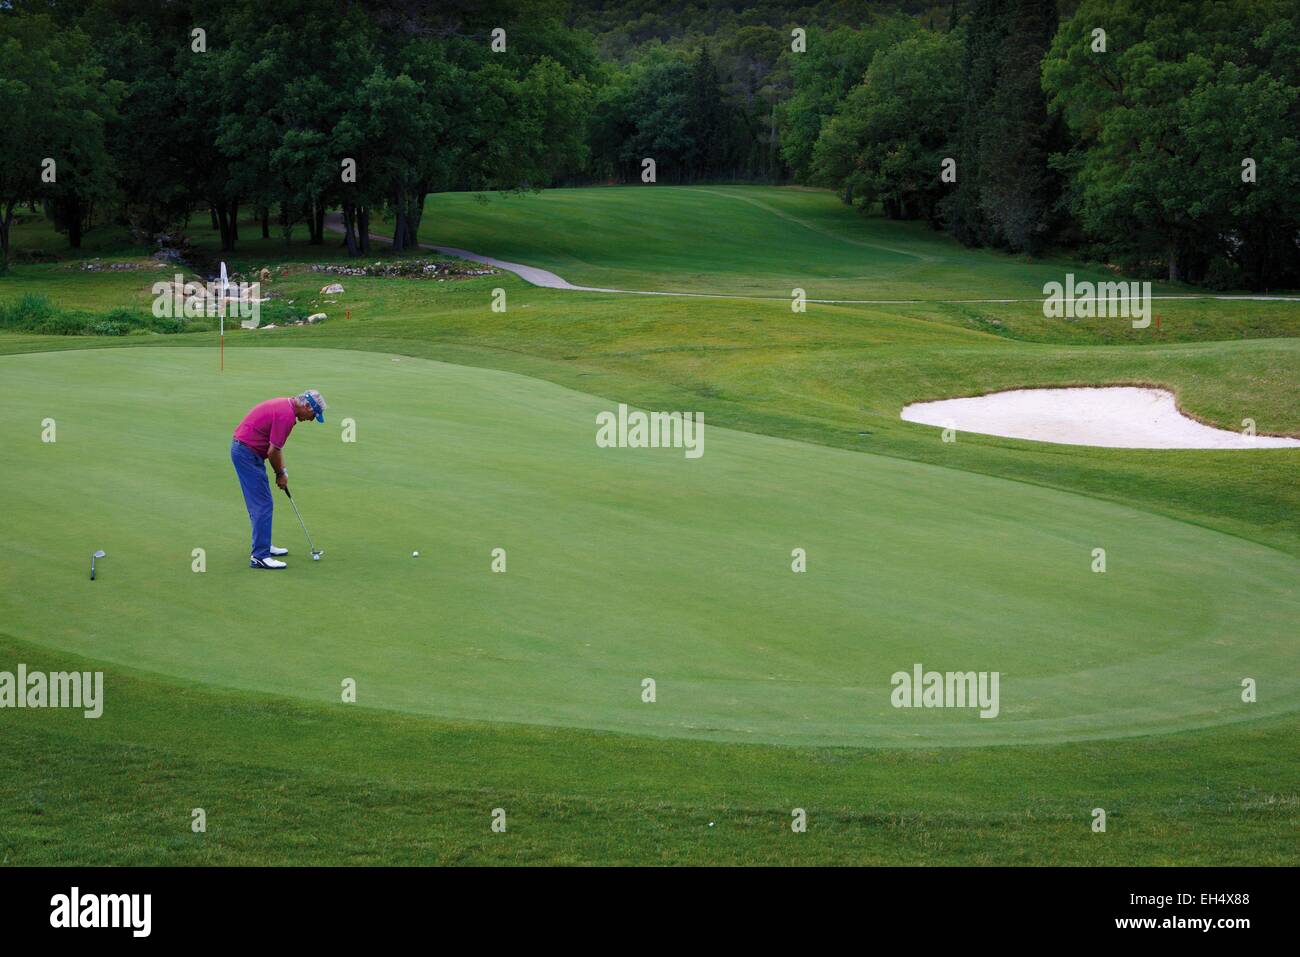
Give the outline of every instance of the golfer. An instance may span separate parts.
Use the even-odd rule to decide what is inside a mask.
[[[234,432],[231,447],[231,458],[241,486],[252,528],[252,549],[249,567],[265,569],[283,569],[287,564],[273,556],[288,555],[288,549],[271,545],[273,503],[264,463],[268,458],[275,473],[277,487],[287,488],[287,475],[283,458],[283,448],[296,423],[314,418],[323,424],[326,403],[318,391],[308,390],[297,396],[270,399],[255,406],[248,412]]]

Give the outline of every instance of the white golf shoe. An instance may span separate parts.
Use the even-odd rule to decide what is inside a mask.
[[[271,569],[275,570],[287,567],[287,563],[278,560],[270,557],[259,559],[255,557],[250,557],[250,567],[254,568]]]
[[[272,545],[269,550],[270,555],[278,557],[288,555],[289,551],[288,549]]]

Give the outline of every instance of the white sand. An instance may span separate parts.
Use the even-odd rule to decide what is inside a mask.
[[[1201,424],[1177,411],[1174,395],[1166,390],[1131,387],[1104,387],[1014,390],[982,396],[910,404],[901,411],[902,420],[975,433],[1056,443],[1118,448],[1173,449],[1244,449],[1300,447],[1300,439],[1265,436],[1249,436]]]

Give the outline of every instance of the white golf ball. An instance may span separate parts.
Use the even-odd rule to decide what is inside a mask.
[[[313,557],[312,555],[314,561],[319,561],[320,559],[320,555],[318,554],[313,554]]]
[[[412,557],[419,557],[419,553],[418,550],[412,552]]]

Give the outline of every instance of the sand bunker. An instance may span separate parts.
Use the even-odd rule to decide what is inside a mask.
[[[1236,450],[1300,446],[1300,439],[1247,435],[1204,425],[1178,412],[1173,394],[1165,390],[1133,387],[1101,387],[1016,390],[981,396],[909,404],[901,412],[903,420],[962,431],[1046,442],[1116,448]]]

